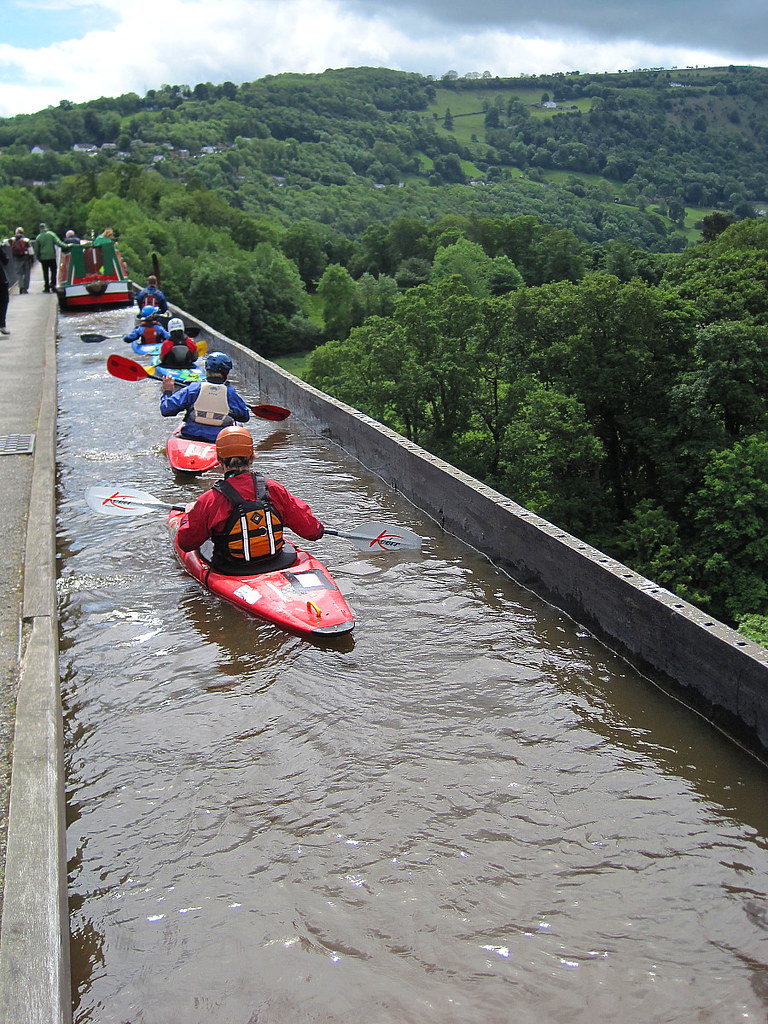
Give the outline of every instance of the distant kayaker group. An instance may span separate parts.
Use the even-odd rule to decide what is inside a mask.
[[[421,549],[421,539],[410,531],[380,523],[369,523],[349,532],[326,527],[305,501],[290,492],[283,484],[254,470],[255,442],[246,424],[252,416],[281,422],[291,411],[274,405],[249,405],[229,379],[234,367],[230,354],[222,351],[208,352],[200,327],[186,327],[183,318],[172,313],[155,273],[139,291],[139,309],[136,326],[122,336],[136,354],[153,357],[149,367],[113,353],[106,359],[109,374],[125,381],[161,380],[160,413],[165,418],[184,417],[166,442],[166,453],[173,472],[188,478],[220,467],[224,476],[189,505],[167,505],[150,494],[120,485],[89,488],[86,498],[92,509],[105,515],[133,515],[159,507],[168,507],[168,524],[177,557],[188,574],[210,591],[247,613],[306,637],[340,637],[355,628],[354,616],[328,569],[306,549],[286,541],[285,529],[310,542],[327,535],[348,538],[365,552]],[[99,343],[109,336],[87,333],[80,337],[87,343]]]
[[[296,549],[283,538],[285,526],[307,541],[322,538],[325,528],[306,503],[281,484],[253,471],[254,445],[249,429],[236,425],[249,422],[251,409],[228,379],[233,367],[231,356],[221,351],[204,355],[204,380],[179,381],[177,371],[192,370],[200,355],[199,347],[179,317],[169,315],[167,300],[154,274],[137,294],[140,322],[122,338],[140,354],[156,351],[155,371],[165,370],[161,383],[160,413],[165,417],[185,416],[177,438],[215,445],[218,462],[224,471],[224,479],[200,496],[176,523],[175,542],[182,551],[193,551],[212,541],[211,565],[214,571],[226,575],[262,573],[290,567],[297,559]]]

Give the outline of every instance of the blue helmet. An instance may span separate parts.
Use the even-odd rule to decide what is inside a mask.
[[[205,366],[206,374],[225,378],[232,369],[233,365],[231,358],[225,353],[219,352],[213,352],[207,355],[205,362]]]
[[[147,305],[142,308],[141,313],[141,318],[145,319],[150,318],[155,315],[159,312],[159,307],[152,305]]]

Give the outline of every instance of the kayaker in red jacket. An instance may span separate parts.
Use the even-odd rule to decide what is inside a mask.
[[[186,334],[183,321],[179,318],[171,318],[168,323],[169,337],[163,341],[159,354],[159,365],[169,368],[175,368],[179,369],[193,367],[198,357],[198,347],[194,340]]]
[[[218,459],[225,471],[224,479],[202,494],[181,518],[176,537],[179,547],[186,552],[199,549],[209,540],[213,541],[212,567],[219,572],[238,575],[289,567],[296,559],[295,549],[282,538],[283,525],[306,540],[318,540],[324,535],[324,527],[307,504],[278,482],[253,472],[254,450],[252,437],[246,427],[230,426],[220,432],[216,441]]]

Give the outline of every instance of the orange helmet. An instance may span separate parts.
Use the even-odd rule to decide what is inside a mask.
[[[253,439],[249,431],[241,426],[229,426],[221,430],[216,439],[216,448],[218,457],[221,461],[234,457],[243,457],[250,458],[254,453]]]

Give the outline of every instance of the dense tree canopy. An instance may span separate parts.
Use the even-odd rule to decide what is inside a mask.
[[[369,320],[343,340],[319,347],[310,358],[310,380],[387,423],[523,504],[733,622],[768,616],[768,562],[765,545],[768,432],[768,297],[762,260],[765,224],[751,222],[734,226],[690,255],[671,258],[659,286],[594,271],[580,280],[534,285],[494,297],[479,291],[465,274],[438,275],[433,284],[412,289],[398,299],[390,316]],[[738,318],[724,320],[705,283],[719,289],[723,266],[738,268],[741,287],[724,310]]]

